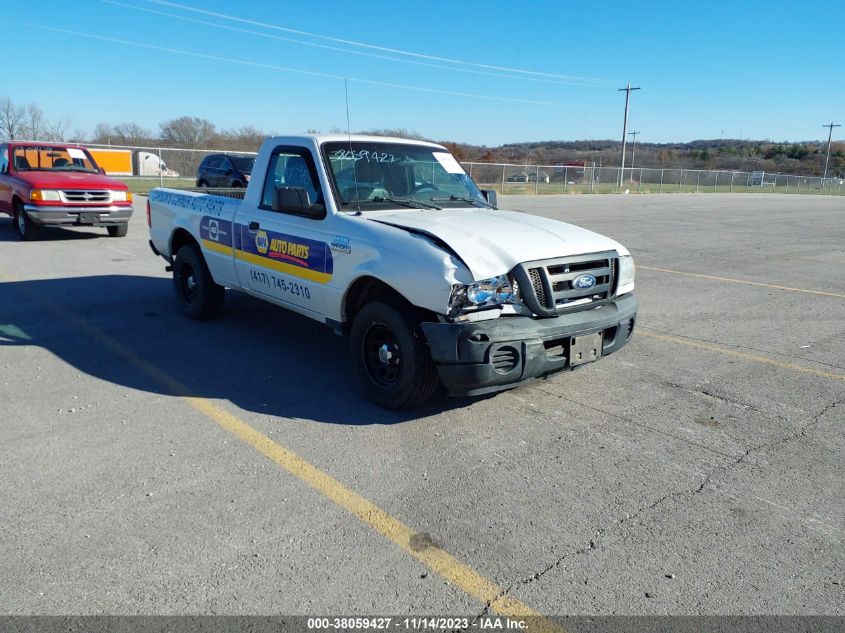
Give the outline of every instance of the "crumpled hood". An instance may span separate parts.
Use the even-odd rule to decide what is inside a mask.
[[[617,242],[604,236],[571,224],[518,212],[476,208],[472,209],[417,210],[366,213],[367,219],[428,234],[443,241],[456,252],[469,268],[475,279],[484,279],[509,272],[516,264],[544,259],[612,250],[627,254],[627,250]]]

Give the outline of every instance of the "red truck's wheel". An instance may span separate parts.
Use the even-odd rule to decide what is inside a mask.
[[[15,227],[20,238],[25,241],[31,241],[38,238],[38,227],[28,216],[25,211],[21,202],[16,200],[14,204],[14,219]]]
[[[196,320],[202,320],[210,318],[218,312],[223,304],[225,296],[225,288],[215,283],[198,247],[194,244],[188,244],[179,249],[173,264],[173,272],[174,288],[177,299],[184,314],[189,318]]]
[[[128,231],[128,222],[123,224],[108,226],[107,230],[110,237],[123,237],[127,235]]]
[[[438,383],[438,377],[422,332],[413,318],[407,311],[389,304],[376,301],[368,304],[355,316],[351,332],[351,344],[353,369],[366,396],[380,406],[391,409],[409,409],[421,405],[431,397]]]

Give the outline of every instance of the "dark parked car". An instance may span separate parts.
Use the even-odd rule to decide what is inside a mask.
[[[205,157],[198,169],[197,182],[197,187],[233,188],[246,187],[252,171],[255,160],[254,156],[233,155],[225,154],[212,154]]]

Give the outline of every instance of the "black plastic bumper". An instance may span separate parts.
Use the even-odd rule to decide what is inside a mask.
[[[570,338],[603,332],[602,356],[606,356],[622,348],[630,339],[633,332],[637,313],[637,298],[632,294],[627,294],[599,308],[543,319],[536,319],[520,316],[510,316],[472,323],[422,323],[422,327],[441,380],[451,395],[477,395],[509,388],[556,371],[572,368],[568,359]]]

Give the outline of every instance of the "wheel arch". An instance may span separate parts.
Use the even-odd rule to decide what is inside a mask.
[[[416,306],[400,292],[385,282],[371,275],[365,275],[356,279],[349,287],[343,297],[341,308],[342,321],[341,329],[344,334],[348,335],[356,315],[367,303],[377,300],[384,301],[397,307],[412,310],[420,322],[437,320],[436,315],[432,311]]]
[[[174,230],[170,239],[170,250],[171,258],[174,258],[180,249],[184,246],[190,244],[195,244],[199,249],[199,243],[191,233],[186,228],[179,227]]]

